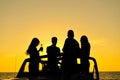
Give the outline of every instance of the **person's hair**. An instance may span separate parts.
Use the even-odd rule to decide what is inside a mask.
[[[57,42],[57,37],[52,37],[52,42],[55,46]]]
[[[74,37],[74,33],[73,30],[69,30],[68,33],[68,38],[73,38]]]
[[[30,52],[30,49],[37,46],[39,43],[40,42],[38,38],[33,38],[27,50],[27,54],[31,53]]]
[[[88,43],[88,39],[86,35],[83,35],[80,40],[82,44]]]
[[[52,42],[56,42],[57,41],[57,37],[52,37]]]

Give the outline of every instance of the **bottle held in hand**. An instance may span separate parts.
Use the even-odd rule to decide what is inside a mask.
[[[41,43],[41,46],[39,50],[42,51],[43,51],[43,47]]]

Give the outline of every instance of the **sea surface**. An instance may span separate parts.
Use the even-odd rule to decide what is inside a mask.
[[[99,73],[100,79],[101,80],[120,80],[120,72],[101,72]],[[0,80],[13,80],[10,78],[14,78],[17,74],[18,73],[12,72],[0,72]]]

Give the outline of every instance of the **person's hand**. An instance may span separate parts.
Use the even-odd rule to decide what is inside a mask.
[[[43,51],[43,47],[40,47],[40,51]]]

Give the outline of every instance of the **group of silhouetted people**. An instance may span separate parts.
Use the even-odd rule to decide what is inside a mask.
[[[82,47],[79,47],[79,43],[74,39],[74,34],[73,30],[69,30],[67,34],[68,38],[65,41],[62,51],[63,51],[61,67],[62,75],[61,75],[63,79],[64,80],[70,80],[70,76],[75,73],[80,71],[85,73],[89,73],[89,68],[90,64],[88,58],[89,60],[90,52],[90,46],[87,36],[83,35],[80,39],[80,44],[81,44],[80,46]],[[36,47],[37,47],[40,42],[39,39],[35,38],[33,38],[33,39],[27,50],[27,52],[30,56],[29,71],[30,76],[34,76],[38,75],[39,71],[39,62],[40,60],[39,55],[39,51],[42,51],[43,50],[43,46],[42,48],[41,46],[39,50],[38,51]],[[56,74],[59,70],[58,61],[59,63],[58,57],[61,53],[60,52],[60,48],[56,46],[57,42],[57,37],[52,37],[52,45],[47,47],[46,51],[47,53],[48,58],[47,65],[47,71],[51,73],[55,73]],[[81,58],[80,59],[81,64],[77,64],[77,58]]]

